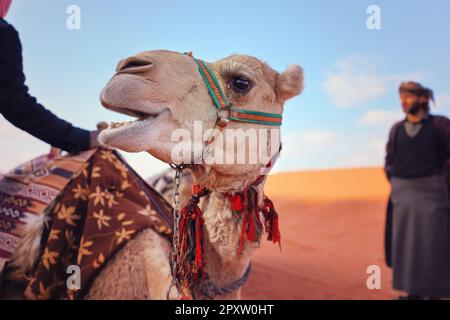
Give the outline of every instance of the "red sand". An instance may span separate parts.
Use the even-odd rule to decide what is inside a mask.
[[[284,173],[270,176],[266,185],[266,194],[273,200],[280,215],[280,222],[282,237],[282,253],[277,246],[265,240],[255,256],[252,275],[243,289],[242,299],[391,299],[400,294],[392,289],[392,276],[391,271],[384,262],[384,229],[386,200],[390,189],[381,168],[367,168]],[[369,265],[378,265],[381,269],[381,289],[368,290],[366,283],[368,276],[366,270]]]

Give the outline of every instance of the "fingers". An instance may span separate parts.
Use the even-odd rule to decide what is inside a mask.
[[[100,131],[107,129],[109,127],[108,123],[104,122],[106,121],[100,121],[102,122],[98,122],[97,125],[97,130]]]
[[[58,157],[62,154],[62,150],[56,147],[52,146],[51,147],[49,154],[50,158],[52,159]]]

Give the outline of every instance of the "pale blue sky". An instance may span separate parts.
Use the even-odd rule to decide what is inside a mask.
[[[14,0],[7,19],[19,31],[23,45],[24,65],[30,92],[55,113],[79,126],[92,129],[99,120],[120,120],[124,118],[100,107],[98,96],[103,86],[113,73],[118,60],[140,51],[158,49],[193,52],[198,57],[210,61],[235,53],[251,54],[267,62],[275,69],[282,72],[288,64],[297,63],[305,69],[305,93],[286,104],[283,128],[285,151],[280,162],[279,170],[381,165],[387,131],[394,120],[400,118],[397,88],[401,80],[418,79],[434,90],[438,98],[437,113],[450,114],[450,66],[447,60],[450,55],[450,1],[283,1],[151,1],[138,0],[120,1],[94,0]],[[14,163],[43,152],[47,148],[44,144],[13,129],[2,118],[0,122],[1,146],[13,150],[0,164],[0,171],[5,171]],[[131,163],[144,175],[152,174],[164,167],[146,155],[128,157]],[[66,8],[73,3],[81,8],[81,30],[67,30],[66,25]],[[366,26],[366,9],[373,3],[381,8],[381,30],[368,30]]]

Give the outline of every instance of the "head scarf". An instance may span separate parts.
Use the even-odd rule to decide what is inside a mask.
[[[430,99],[434,104],[434,95],[432,90],[423,86],[419,83],[411,81],[407,81],[409,82],[402,82],[399,88],[399,93],[406,92],[411,93],[418,96],[425,96],[429,102]]]
[[[3,18],[5,17],[10,7],[12,0],[0,0],[0,17]]]

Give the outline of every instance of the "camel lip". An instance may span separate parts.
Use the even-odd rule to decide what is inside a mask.
[[[118,113],[123,114],[139,119],[144,119],[152,117],[156,117],[161,113],[150,113],[139,110],[128,108],[130,107],[120,107],[112,106],[104,101],[105,100],[101,99],[101,103],[103,107],[110,110]]]
[[[110,122],[108,130],[112,130],[117,129],[124,127],[129,127],[135,124],[139,124],[139,123],[151,121],[159,117],[163,112],[153,113],[149,113],[129,108],[125,108],[112,106],[106,102],[101,98],[101,103],[105,108],[118,113],[128,115],[137,119],[130,121],[119,121],[121,122],[114,121]]]
[[[140,118],[130,121],[122,121],[118,122],[114,121],[110,122],[109,127],[105,130],[103,131],[107,132],[110,131],[123,130],[121,129],[127,130],[129,129],[142,127],[142,125],[147,125],[154,122],[162,113],[159,113],[161,114],[146,117],[144,118]]]

